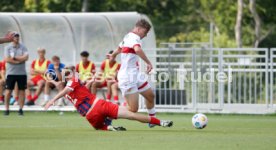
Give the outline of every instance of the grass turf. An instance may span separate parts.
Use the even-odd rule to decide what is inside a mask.
[[[95,131],[84,118],[80,117],[77,113],[65,112],[62,116],[57,112],[27,112],[24,117],[20,117],[15,113],[11,113],[9,117],[0,116],[0,150],[14,150],[18,149],[23,150],[51,150],[103,150],[163,150],[200,150],[231,150],[235,149],[246,150],[269,150],[276,149],[276,115],[265,116],[259,115],[208,115],[209,123],[206,129],[200,130],[194,129],[191,125],[191,120],[192,114],[158,114],[158,117],[165,119],[170,119],[174,121],[174,128],[165,128],[157,127],[150,129],[144,124],[132,121],[122,120],[114,121],[114,125],[122,125],[129,130],[125,132],[111,132]]]

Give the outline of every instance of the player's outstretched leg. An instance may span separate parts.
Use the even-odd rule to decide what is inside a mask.
[[[134,112],[128,111],[128,109],[126,107],[120,106],[118,112],[118,119],[123,118],[121,119],[126,119],[139,121],[143,123],[148,123],[157,125],[165,127],[171,127],[173,125],[173,121],[165,120],[160,120],[154,117],[147,116],[142,114],[136,113],[132,113]]]

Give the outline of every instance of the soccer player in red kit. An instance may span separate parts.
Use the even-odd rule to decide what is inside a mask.
[[[114,127],[106,123],[105,121],[107,118],[112,119],[126,119],[139,121],[143,123],[148,123],[160,126],[166,127],[170,127],[173,125],[173,121],[161,120],[157,119],[157,118],[140,114],[131,112],[124,106],[119,106],[110,102],[108,102],[102,99],[97,98],[96,95],[90,93],[90,91],[83,85],[82,85],[80,81],[75,75],[73,65],[65,68],[65,79],[67,83],[65,88],[60,92],[51,100],[44,106],[46,110],[53,105],[55,101],[64,96],[73,103],[78,112],[84,117],[86,117],[87,121],[97,130],[104,130],[115,131],[126,130],[122,127]]]

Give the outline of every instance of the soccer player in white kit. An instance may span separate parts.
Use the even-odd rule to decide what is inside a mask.
[[[117,55],[121,53],[121,66],[117,76],[118,78],[118,84],[123,96],[127,103],[128,110],[133,112],[137,112],[139,107],[139,93],[146,99],[145,103],[148,110],[149,116],[155,116],[156,111],[154,105],[154,94],[148,82],[142,78],[138,68],[138,56],[147,64],[147,68],[146,73],[149,73],[153,68],[151,63],[141,48],[142,44],[142,39],[147,36],[147,34],[151,28],[149,22],[144,19],[141,19],[136,22],[135,26],[130,33],[127,34],[119,45],[118,49],[111,54],[110,59],[115,59]],[[149,124],[150,127],[153,127],[154,125]]]

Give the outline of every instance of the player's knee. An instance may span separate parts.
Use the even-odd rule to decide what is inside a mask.
[[[31,86],[32,85],[32,81],[30,80],[28,80],[27,83],[28,86]]]
[[[12,91],[13,90],[6,89],[5,94],[7,95],[11,95]]]
[[[128,110],[135,113],[138,112],[138,107],[134,106],[130,107],[132,106],[128,106]]]
[[[98,87],[97,86],[97,83],[95,82],[93,83],[92,83],[91,87],[94,88]]]

